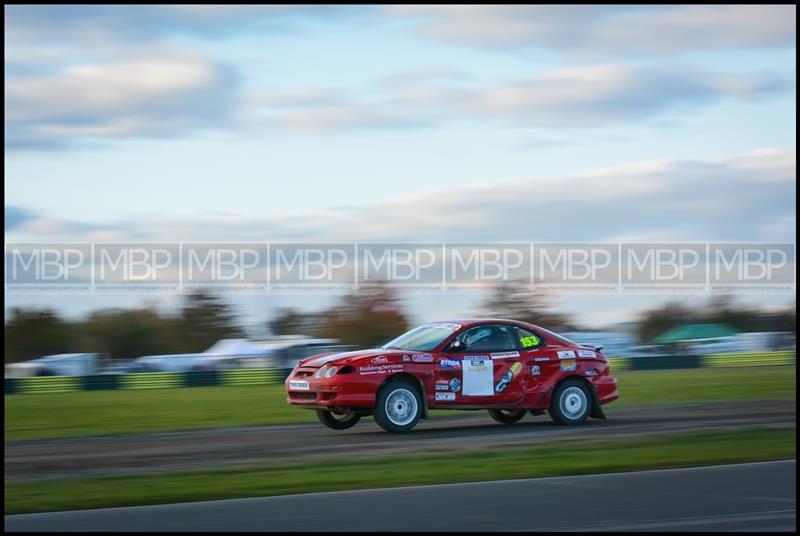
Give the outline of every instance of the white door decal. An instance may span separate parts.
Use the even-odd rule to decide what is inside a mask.
[[[463,380],[462,394],[465,396],[490,396],[494,395],[493,377],[494,376],[492,360],[488,357],[471,357],[467,356],[462,360]]]

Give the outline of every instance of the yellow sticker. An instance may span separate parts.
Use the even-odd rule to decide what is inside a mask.
[[[536,346],[539,344],[539,339],[536,335],[533,335],[520,338],[520,341],[523,347],[526,348]]]

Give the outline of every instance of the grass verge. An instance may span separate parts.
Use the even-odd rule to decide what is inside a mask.
[[[231,386],[36,394],[5,395],[5,441],[62,437],[131,433],[153,431],[262,425],[311,422],[317,420],[313,412],[292,407],[286,403],[283,385]],[[614,372],[620,383],[620,399],[613,403],[614,407],[633,405],[778,399],[794,399],[796,395],[795,366],[768,366],[763,367],[722,368],[664,371],[624,371]],[[454,412],[432,412],[437,416]]]
[[[301,464],[173,472],[151,475],[14,483],[5,485],[5,514],[111,507],[342,490],[568,475],[704,465],[794,458],[796,449],[795,428],[754,427],[733,431],[715,431],[611,440],[582,441],[577,443],[564,440],[542,443],[534,447],[381,458],[366,460],[332,460]]]

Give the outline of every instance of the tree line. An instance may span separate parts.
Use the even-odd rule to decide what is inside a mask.
[[[220,296],[207,292],[196,292],[186,296],[180,310],[173,314],[160,313],[154,308],[98,310],[77,321],[65,318],[52,309],[32,308],[13,308],[5,321],[5,362],[15,362],[58,353],[83,352],[104,352],[118,361],[148,355],[202,352],[220,339],[248,337],[233,307]],[[362,347],[373,347],[392,339],[408,329],[410,325],[397,293],[389,287],[379,285],[375,288],[344,296],[332,307],[318,311],[308,312],[282,308],[267,324],[268,331],[275,335],[300,334],[315,337],[336,339],[342,343]],[[641,342],[646,342],[675,326],[690,323],[723,323],[741,331],[796,331],[796,313],[794,307],[776,311],[765,311],[735,303],[730,297],[714,297],[706,306],[693,308],[679,302],[671,303],[643,312],[634,333]],[[568,315],[556,310],[555,297],[544,291],[510,285],[496,287],[480,307],[479,316],[514,319],[533,323],[558,332],[580,330]]]

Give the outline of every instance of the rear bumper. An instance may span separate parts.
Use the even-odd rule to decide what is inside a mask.
[[[597,392],[598,402],[601,406],[615,400],[619,397],[619,393],[616,379],[610,375],[603,376],[600,376],[593,384]]]

